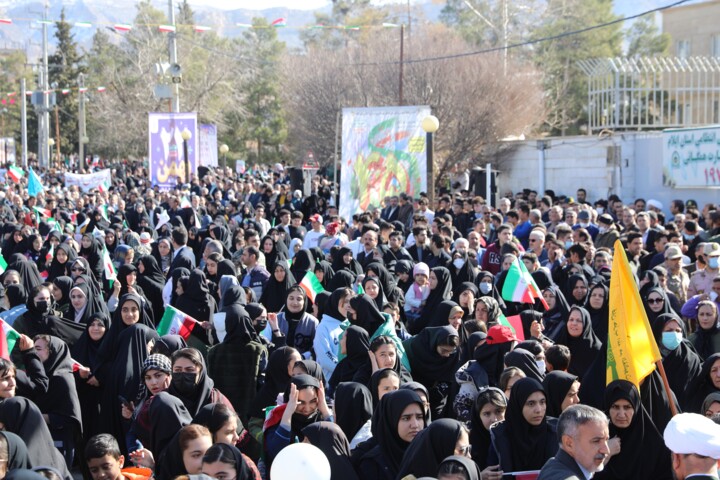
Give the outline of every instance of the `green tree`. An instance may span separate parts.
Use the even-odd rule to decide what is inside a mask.
[[[229,110],[226,114],[226,121],[230,130],[232,151],[240,152],[245,151],[250,162],[275,162],[282,158],[282,146],[287,136],[287,127],[279,93],[280,88],[279,67],[281,56],[285,50],[285,44],[277,39],[277,30],[269,27],[268,21],[261,18],[253,18],[254,28],[245,32],[241,41],[242,48],[246,55],[250,57],[253,66],[252,73],[241,85],[246,97],[243,110],[237,111]]]
[[[579,127],[587,122],[587,79],[577,65],[578,60],[590,58],[601,58],[621,55],[622,32],[620,24],[613,25],[538,43],[534,58],[538,67],[544,72],[548,114],[546,127],[553,133],[572,134],[580,132]],[[533,33],[534,38],[550,37],[609,22],[617,18],[612,11],[612,0],[549,0],[543,21]]]
[[[21,110],[20,79],[26,78],[26,88],[31,91],[34,87],[34,80],[25,52],[21,50],[7,50],[0,55],[0,93],[3,99],[0,105],[0,136],[14,138],[16,145],[16,153],[19,160],[21,145]],[[27,135],[32,150],[37,144],[37,129],[33,127],[34,137]],[[29,126],[33,125],[30,117],[33,110],[28,97],[28,122]],[[18,92],[10,98],[4,95],[8,92]]]
[[[70,93],[65,95],[58,91],[56,93],[57,108],[56,113],[51,113],[51,137],[56,138],[56,114],[59,123],[60,141],[60,150],[63,155],[78,152],[78,105],[77,84],[80,73],[85,73],[84,57],[80,52],[72,31],[72,25],[66,21],[64,7],[61,13],[60,20],[56,22],[55,38],[57,42],[55,52],[48,57],[48,76],[50,85],[57,85],[57,89],[73,89]]]
[[[645,56],[664,55],[668,53],[671,40],[669,34],[660,32],[652,17],[646,16],[638,19],[634,22],[627,35],[629,43],[627,57],[638,57]]]

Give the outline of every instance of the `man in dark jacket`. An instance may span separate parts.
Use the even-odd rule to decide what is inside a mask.
[[[558,437],[560,441],[560,448],[556,456],[547,461],[538,476],[538,480],[589,480],[594,473],[603,469],[604,463],[610,454],[608,420],[603,412],[587,405],[577,404],[568,408],[560,415],[558,425]]]

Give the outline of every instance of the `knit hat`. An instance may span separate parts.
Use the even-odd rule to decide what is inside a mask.
[[[427,277],[429,277],[430,270],[427,264],[423,262],[418,262],[420,263],[416,264],[413,270],[413,277],[417,275],[424,275]]]
[[[142,374],[143,376],[147,371],[152,370],[156,370],[160,371],[164,373],[171,374],[172,369],[170,359],[164,355],[160,354],[150,354],[143,363]]]

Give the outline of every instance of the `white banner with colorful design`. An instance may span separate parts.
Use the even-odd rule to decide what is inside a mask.
[[[431,113],[430,106],[408,106],[404,107],[343,108],[340,202],[340,215],[349,220],[355,214],[373,207],[379,207],[385,197],[406,193],[412,197],[417,197],[420,192],[426,190],[427,183],[426,170],[426,134],[421,126],[421,121]]]
[[[704,128],[672,129],[663,130],[663,185],[676,188],[720,187],[720,126]]]

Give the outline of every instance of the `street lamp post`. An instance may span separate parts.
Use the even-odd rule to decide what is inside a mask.
[[[225,171],[227,166],[226,159],[226,154],[228,153],[229,149],[228,145],[224,144],[222,144],[219,149],[220,152],[223,156],[223,175],[225,175],[227,171]]]
[[[55,140],[52,138],[48,138],[47,143],[48,147],[49,147],[48,151],[51,151],[53,146],[55,145]],[[52,155],[48,155],[48,171],[51,167],[52,161]]]
[[[426,134],[426,140],[427,184],[427,192],[429,204],[431,209],[435,208],[434,198],[435,200],[434,169],[434,151],[433,134],[439,129],[439,120],[434,115],[429,115],[423,119],[421,125]]]
[[[183,141],[183,147],[186,177],[186,181],[189,185],[190,181],[190,166],[188,152],[188,141],[192,135],[190,131],[186,127],[181,133]]]

